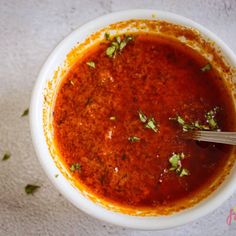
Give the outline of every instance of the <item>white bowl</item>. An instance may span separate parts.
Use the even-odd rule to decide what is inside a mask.
[[[165,229],[181,225],[187,223],[205,215],[217,208],[232,194],[236,187],[235,183],[236,177],[235,166],[222,184],[218,187],[216,191],[193,207],[179,212],[175,214],[166,216],[135,216],[121,213],[109,210],[100,205],[95,203],[87,198],[62,175],[56,165],[49,151],[43,129],[43,109],[44,91],[47,81],[53,77],[54,72],[63,62],[68,52],[75,46],[78,41],[81,42],[87,38],[91,34],[110,24],[131,19],[154,19],[163,20],[188,27],[194,28],[213,41],[218,45],[227,61],[234,67],[236,66],[236,57],[224,42],[204,27],[186,18],[171,13],[152,10],[127,10],[129,11],[118,12],[103,16],[92,21],[82,26],[73,32],[58,45],[51,54],[43,66],[37,79],[32,96],[30,110],[30,124],[33,143],[39,160],[44,170],[52,182],[61,193],[72,203],[78,208],[92,216],[105,221],[125,227],[147,230]],[[59,174],[59,178],[55,178],[55,174]]]

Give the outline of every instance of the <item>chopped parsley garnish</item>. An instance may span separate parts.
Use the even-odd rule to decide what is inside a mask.
[[[140,110],[138,111],[139,117],[141,122],[144,123],[147,121],[147,116]]]
[[[111,57],[115,56],[117,48],[116,45],[112,44],[114,45],[111,44],[106,50],[106,55],[110,57]]]
[[[109,33],[105,32],[105,34],[104,35],[106,40],[109,40],[110,36]]]
[[[73,163],[70,167],[70,171],[74,172],[75,170],[75,165]]]
[[[29,108],[28,108],[24,110],[21,116],[22,117],[27,116],[29,112]]]
[[[178,125],[179,123],[182,127],[183,131],[187,131],[195,129],[195,128],[194,124],[188,123],[185,122],[184,118],[178,115],[174,118],[169,118],[169,120],[173,120],[178,122]]]
[[[207,64],[201,68],[202,73],[203,72],[207,72],[210,71],[212,67],[210,63]]]
[[[173,153],[171,157],[169,158],[169,162],[171,165],[172,166],[168,169],[171,171],[175,171],[180,177],[184,176],[189,175],[189,171],[185,168],[182,167],[182,165],[181,160],[185,158],[185,156],[183,152],[181,153]]]
[[[216,120],[215,117],[218,111],[219,111],[219,107],[216,107],[206,113],[205,116],[206,119],[208,124],[209,124],[211,130],[215,130],[218,129],[218,125]]]
[[[135,136],[132,136],[127,139],[131,142],[139,142],[140,140],[140,138]]]
[[[86,62],[87,65],[92,68],[96,68],[96,66],[95,62],[91,61]]]
[[[174,171],[172,170],[176,170],[180,168],[181,168],[181,161],[180,163],[181,159],[185,158],[184,157],[184,153],[173,153],[171,157],[169,159],[169,163],[171,164],[171,168],[168,170]]]
[[[25,186],[25,190],[26,194],[32,194],[40,188],[40,186],[36,185],[28,184]]]
[[[218,124],[215,117],[220,108],[216,107],[206,113],[205,115],[206,121],[202,124],[198,122],[200,121],[191,122],[189,123],[184,120],[184,118],[178,115],[174,118],[169,118],[169,120],[173,120],[178,122],[182,127],[183,131],[200,130],[217,130],[218,128]]]
[[[119,36],[114,37],[116,38],[116,41],[119,45],[121,42],[121,37]]]
[[[11,154],[9,153],[5,153],[3,156],[2,161],[4,161],[8,160],[11,156]]]
[[[106,55],[110,57],[115,57],[117,53],[122,51],[129,41],[133,40],[133,37],[131,36],[125,36],[123,40],[122,40],[120,36],[116,36],[114,41],[112,41],[110,45],[106,50]]]
[[[183,168],[180,173],[179,172],[180,177],[189,175],[189,171],[185,168]]]
[[[71,164],[70,169],[71,172],[75,172],[77,169],[79,171],[81,168],[81,164],[79,163],[73,163],[75,164]]]
[[[151,129],[155,132],[159,131],[158,130],[158,126],[157,128],[156,122],[154,118],[155,117],[147,117],[140,109],[138,112],[140,121],[145,124],[143,125],[147,128]]]
[[[158,130],[156,126],[156,122],[154,118],[152,117],[153,118],[148,118],[148,120],[146,124],[145,123],[145,127],[151,129],[155,132],[159,131]]]
[[[55,178],[56,178],[60,175],[57,174],[55,174]]]
[[[133,40],[133,37],[131,36],[126,36],[124,40],[120,42],[120,51],[123,50],[123,49],[127,44],[129,41]]]
[[[111,121],[115,121],[116,119],[116,117],[115,116],[112,116],[109,118]]]
[[[76,170],[80,170],[81,168],[81,164],[80,163],[76,163],[75,166]]]
[[[184,125],[185,125],[185,122],[183,118],[179,116],[178,115],[176,119],[179,124]]]
[[[192,125],[191,129],[194,130],[198,129],[199,130],[210,130],[209,126],[204,124],[200,124],[199,121],[196,121],[192,123]]]

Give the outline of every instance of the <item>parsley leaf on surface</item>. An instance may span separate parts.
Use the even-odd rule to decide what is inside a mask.
[[[29,112],[29,108],[28,108],[24,110],[21,116],[22,117],[27,116]]]
[[[181,159],[182,161],[185,157],[184,153],[183,152],[181,153],[172,153],[172,155],[169,159],[169,164],[170,162],[171,166],[169,169],[171,171],[175,171],[177,175],[178,174],[181,177],[189,175],[189,171],[185,168],[182,167]]]
[[[131,142],[139,142],[140,140],[140,138],[135,136],[132,136],[127,139]]]
[[[87,65],[92,68],[96,68],[96,66],[95,62],[91,61],[86,62]]]
[[[4,161],[8,160],[11,156],[11,154],[7,152],[3,155],[2,160],[3,161]]]
[[[209,63],[207,64],[201,68],[202,73],[203,72],[207,72],[211,70],[212,68],[211,64]]]
[[[155,132],[159,131],[158,130],[158,128],[155,120],[154,117],[148,117],[140,110],[138,110],[139,118],[142,123],[144,123],[144,126],[147,128],[151,129]]]
[[[28,184],[25,186],[25,190],[26,194],[32,194],[37,191],[40,187],[41,186],[36,185]]]
[[[129,41],[133,40],[133,37],[131,36],[125,36],[122,41],[122,38],[120,36],[116,36],[114,41],[112,41],[110,45],[106,50],[106,54],[107,56],[112,58],[112,57],[114,58],[118,52],[121,52],[126,46]]]

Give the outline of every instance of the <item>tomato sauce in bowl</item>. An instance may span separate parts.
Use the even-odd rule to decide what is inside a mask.
[[[171,205],[180,200],[189,199],[193,197],[204,188],[208,188],[225,165],[232,150],[231,146],[185,140],[182,136],[183,132],[194,129],[231,131],[234,123],[233,103],[229,92],[221,77],[208,61],[200,54],[186,45],[174,39],[148,33],[138,33],[131,35],[122,35],[112,38],[107,35],[107,39],[98,44],[92,46],[75,64],[64,77],[57,92],[53,112],[53,123],[54,141],[63,162],[74,178],[83,185],[92,193],[100,198],[118,205],[140,209]]]

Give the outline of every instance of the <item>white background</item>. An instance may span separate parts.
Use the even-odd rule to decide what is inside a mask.
[[[137,231],[110,225],[90,217],[75,208],[61,196],[48,180],[41,168],[34,152],[30,136],[28,117],[20,118],[22,111],[29,106],[31,91],[41,66],[51,51],[63,38],[80,25],[94,18],[110,12],[134,8],[151,8],[168,11],[180,14],[200,23],[221,37],[236,54],[236,0],[164,0],[151,1],[147,0],[102,0],[98,1],[48,0],[34,0],[29,1],[23,0],[0,0],[0,159],[5,151],[11,151],[12,158],[4,162],[0,160],[0,236],[11,235],[99,235],[143,236],[156,235],[167,236],[171,235],[180,236],[199,235],[204,236],[225,235],[229,236],[236,235],[236,220],[230,227],[225,222],[231,208],[236,206],[236,193],[218,209],[207,216],[184,226],[164,231]],[[37,184],[41,186],[40,190],[32,196],[27,196],[24,191],[24,186],[29,183]]]

